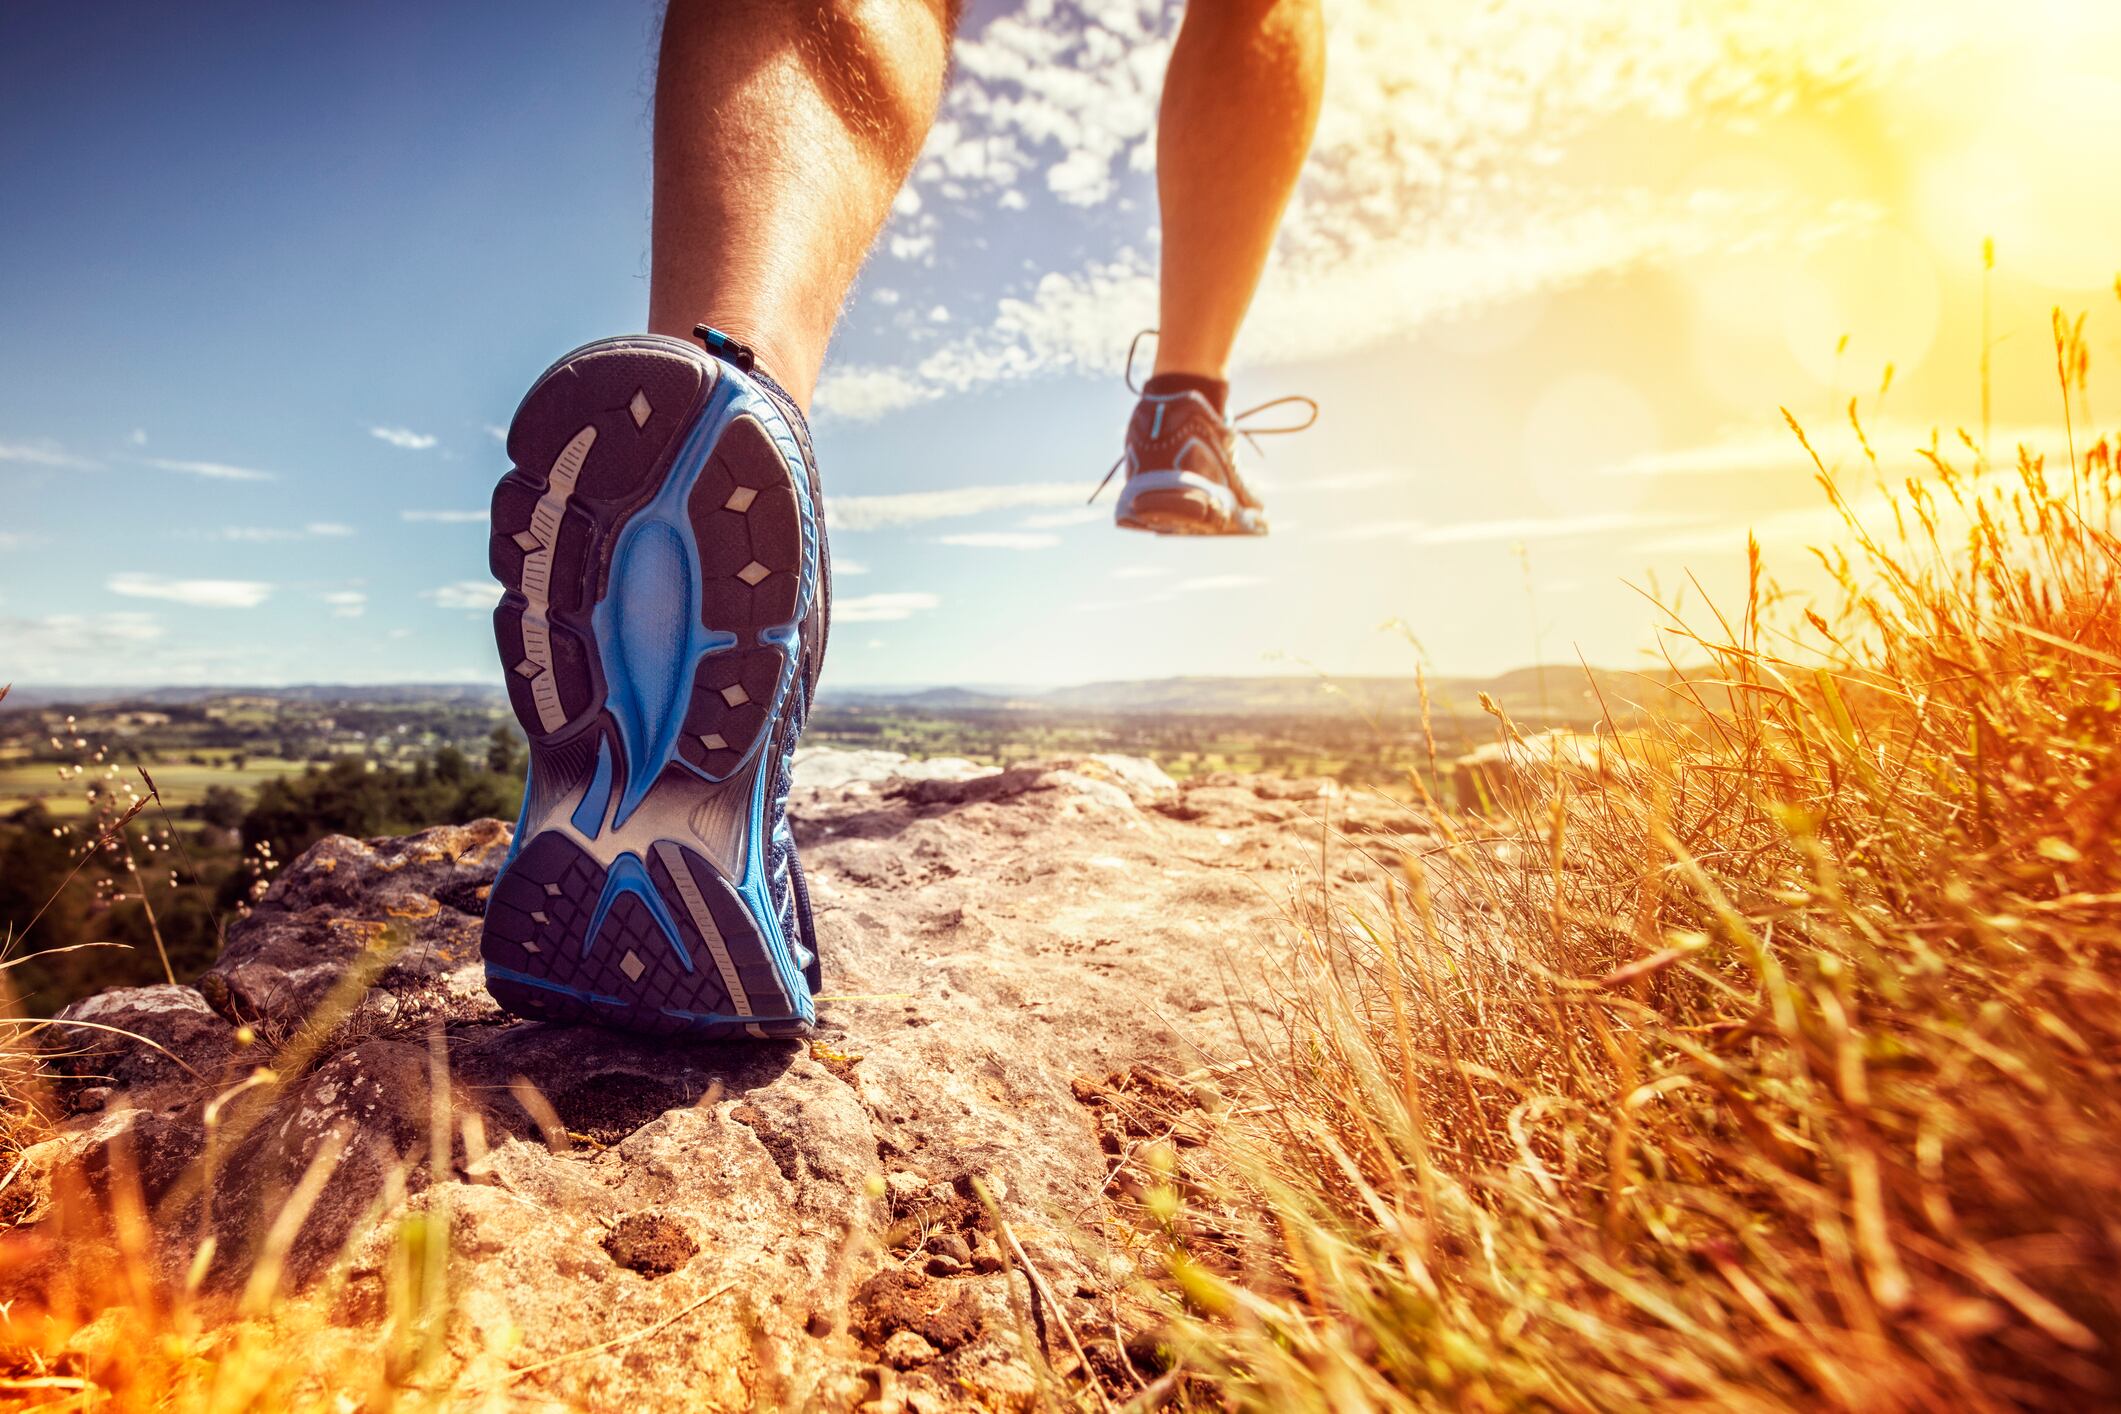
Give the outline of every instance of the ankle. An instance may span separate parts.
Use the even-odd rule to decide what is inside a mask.
[[[1226,412],[1229,388],[1227,380],[1200,374],[1183,372],[1157,372],[1151,376],[1143,386],[1144,396],[1165,396],[1193,392],[1205,398],[1220,416]]]
[[[730,312],[704,317],[687,316],[675,310],[651,309],[650,332],[675,337],[699,347],[694,328],[703,323],[750,349],[759,369],[781,386],[806,416],[819,374],[824,349],[805,347],[810,341],[790,337],[786,329],[770,329],[765,321]]]

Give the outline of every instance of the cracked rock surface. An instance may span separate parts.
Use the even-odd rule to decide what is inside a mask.
[[[1179,787],[1145,760],[1092,756],[1004,769],[815,749],[804,753],[792,808],[826,956],[822,1023],[814,1041],[687,1046],[506,1018],[484,994],[477,953],[480,908],[510,834],[495,820],[380,840],[326,839],[284,870],[199,985],[105,992],[61,1014],[144,1035],[155,1047],[85,1027],[55,1027],[77,1116],[63,1135],[33,1150],[45,1182],[105,1182],[116,1150],[142,1177],[172,1272],[183,1272],[205,1224],[217,1234],[210,1290],[239,1287],[264,1229],[322,1152],[331,1172],[295,1241],[289,1269],[340,1326],[358,1332],[387,1310],[390,1249],[407,1213],[446,1213],[451,1235],[446,1376],[462,1385],[504,1378],[520,1407],[635,1409],[675,1407],[923,1410],[1024,1408],[1038,1388],[1023,1352],[1031,1305],[1008,1239],[1018,1241],[1100,1363],[1128,1336],[1130,1264],[1097,1240],[1116,1138],[1099,1076],[1184,1076],[1231,1052],[1249,980],[1287,945],[1280,919],[1291,890],[1317,886],[1322,819],[1372,838],[1409,827],[1404,815],[1313,783],[1217,776]],[[211,1152],[202,1115],[209,1101],[269,1062],[283,1075],[226,1104]],[[649,1337],[514,1377],[514,1371],[668,1322]],[[1040,1318],[1056,1369],[1075,1363],[1060,1335]]]

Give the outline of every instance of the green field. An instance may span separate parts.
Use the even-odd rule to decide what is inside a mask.
[[[49,761],[0,765],[0,816],[40,798],[53,815],[69,818],[88,813],[87,787],[92,780],[103,780],[123,797],[126,784],[140,790],[139,777],[130,765],[121,765],[115,779],[96,769],[62,782],[58,766]],[[225,752],[217,764],[201,765],[188,762],[149,763],[148,767],[165,806],[173,812],[202,799],[209,788],[219,784],[247,795],[263,782],[304,769],[306,763],[270,757],[246,758],[241,770],[230,764]]]

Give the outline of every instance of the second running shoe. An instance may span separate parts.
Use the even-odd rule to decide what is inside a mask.
[[[510,700],[531,742],[531,764],[513,847],[490,893],[481,945],[490,992],[517,1016],[704,1037],[797,1036],[813,1025],[820,967],[808,899],[785,813],[793,758],[823,658],[830,594],[819,488],[802,413],[737,343],[702,327],[706,350],[657,334],[607,339],[574,350],[536,381],[516,413],[506,443],[513,466],[493,495],[489,562],[505,591],[493,619]]]

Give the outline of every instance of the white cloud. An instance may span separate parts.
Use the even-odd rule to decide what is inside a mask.
[[[1599,470],[1601,475],[1634,478],[1797,475],[1808,479],[1816,470],[1799,441],[1786,425],[1756,430],[1738,429],[1716,441],[1647,454]],[[1864,435],[1883,464],[1908,464],[1916,450],[1935,446],[1945,460],[1967,467],[1976,459],[1969,443],[1979,441],[1979,431],[1937,428],[1902,418],[1865,424]],[[1990,428],[1991,462],[2014,463],[2019,446],[2056,460],[2067,456],[2069,429],[2059,424],[2013,424]],[[1857,466],[1865,461],[1861,445],[1845,417],[1805,426],[1805,435],[1829,470]],[[2080,449],[2089,444],[2081,428],[2077,437]]]
[[[1849,513],[1872,534],[1894,538],[1894,508],[1881,484],[1898,485],[1906,475],[1936,486],[1929,464],[1915,450],[1931,447],[1930,434],[1910,423],[1884,424],[1868,431],[1883,474],[1876,479],[1845,421],[1839,428],[1807,428],[1807,437],[1839,484]],[[1847,543],[1854,537],[1840,510],[1820,497],[1801,505],[1750,515],[1693,518],[1678,529],[1640,542],[1632,548],[1654,554],[1741,553],[1748,533],[1773,550]],[[2028,424],[1992,428],[1988,469],[1976,473],[1977,457],[1965,438],[1957,434],[1938,436],[1936,454],[1960,472],[1962,495],[2009,493],[2017,485],[2018,448],[2044,460],[2052,475],[2067,475],[2068,431],[2061,425]],[[1712,470],[1752,478],[1776,475],[1812,477],[1817,469],[1792,435],[1777,439],[1741,435],[1671,456],[1670,475],[1700,475]],[[1939,515],[1963,525],[1962,515],[1940,496]],[[2094,438],[2079,430],[2076,443],[2080,457]],[[1958,531],[1945,531],[1945,540],[1957,539]]]
[[[1327,92],[1316,143],[1239,350],[1239,363],[1263,356],[1284,363],[1357,352],[1515,298],[1546,293],[1631,269],[1750,249],[1800,250],[1879,219],[1876,205],[1811,199],[1789,189],[1692,187],[1661,192],[1579,179],[1567,158],[1577,140],[1625,122],[1653,131],[1777,114],[1796,92],[1859,96],[1940,51],[1980,40],[1974,10],[1939,19],[1922,0],[1735,0],[1714,6],[1643,5],[1633,0],[1531,0],[1504,6],[1407,5],[1390,0],[1344,0],[1328,25]],[[1126,172],[1152,168],[1156,93],[1179,6],[1155,0],[1090,5],[1059,0],[997,18],[956,46],[957,80],[915,170],[915,182],[940,196],[950,188],[1020,206],[1017,177],[1041,163],[1046,187],[1066,203],[1109,201]],[[1070,273],[1050,271],[939,348],[890,365],[842,367],[833,378],[865,393],[831,409],[844,417],[874,417],[981,384],[1053,373],[1116,373],[1130,336],[1155,316],[1155,251],[1114,250]],[[931,256],[939,222],[932,202],[894,224],[887,244],[901,256]]]
[[[828,497],[826,504],[827,523],[833,530],[862,531],[884,529],[1009,509],[1077,504],[1087,495],[1084,485],[1073,483],[1027,483],[1011,485],[971,486],[939,491]]]
[[[893,368],[872,366],[828,369],[820,380],[813,401],[813,414],[865,422],[940,396],[944,391],[921,381],[916,375]]]
[[[466,580],[454,582],[423,591],[421,595],[443,609],[477,611],[490,611],[495,607],[504,592],[496,582],[485,580]]]
[[[100,463],[65,451],[56,444],[48,442],[26,443],[0,443],[0,463],[8,462],[54,469],[100,470]]]
[[[487,423],[482,425],[482,430],[495,441],[505,443],[507,436],[507,428],[496,424]]]
[[[400,512],[401,519],[407,522],[457,524],[486,523],[489,518],[489,511],[485,509],[472,510],[468,509],[408,509]]]
[[[331,616],[335,618],[357,618],[364,615],[369,597],[364,592],[347,590],[327,592],[321,596],[324,602],[331,607]]]
[[[937,537],[937,543],[951,546],[1025,551],[1050,548],[1060,543],[1060,537],[1052,534],[1016,531],[989,531],[960,533]]]
[[[1506,541],[1517,542],[1567,538],[1697,523],[1704,517],[1689,514],[1627,510],[1562,516],[1517,517],[1444,524],[1410,520],[1379,521],[1337,532],[1330,538],[1355,541],[1396,540],[1411,544],[1432,546]]]
[[[832,609],[835,623],[897,621],[907,619],[916,613],[936,609],[942,600],[931,592],[889,592],[835,599]]]
[[[967,185],[1012,191],[1022,173],[1044,164],[1044,186],[1069,205],[1098,205],[1114,196],[1120,165],[1139,169],[1138,153],[1154,126],[1160,82],[1176,20],[1176,7],[1153,0],[1117,0],[1113,3],[1032,5],[999,17],[959,40],[952,55],[959,75],[916,169],[917,180],[928,185]]]
[[[894,234],[887,240],[887,248],[892,258],[909,261],[932,261],[937,239],[931,234],[907,235]]]
[[[938,303],[930,309],[926,317],[930,323],[939,324],[949,323],[951,317],[948,308]]]
[[[840,557],[836,552],[832,557],[831,568],[834,575],[842,577],[864,575],[870,572],[866,563]]]
[[[426,450],[437,446],[438,438],[432,435],[418,433],[402,427],[374,426],[369,429],[370,435],[392,446],[407,450]]]
[[[1164,566],[1124,566],[1112,571],[1112,578],[1124,580],[1147,579],[1167,576],[1173,572]]]
[[[227,526],[215,533],[214,538],[226,541],[245,543],[269,543],[314,538],[343,538],[353,536],[356,532],[352,526],[335,522],[311,522],[299,528],[243,526]]]
[[[1403,468],[1376,468],[1348,471],[1312,476],[1300,475],[1287,479],[1292,488],[1312,492],[1343,491],[1367,489],[1410,481],[1415,476],[1411,470]],[[1255,476],[1248,479],[1260,480]]]
[[[215,538],[227,541],[245,543],[263,543],[290,540],[301,538],[301,532],[293,529],[274,527],[228,526],[215,533]]]
[[[1108,506],[1092,505],[1081,505],[1070,508],[1040,513],[1024,517],[1018,524],[1027,529],[1057,529],[1109,520],[1113,514]]]
[[[260,581],[216,579],[179,579],[138,572],[124,572],[112,576],[105,582],[108,591],[124,596],[167,600],[193,607],[250,608],[264,603],[271,595],[274,586]]]
[[[1222,591],[1258,586],[1268,582],[1265,577],[1255,575],[1232,573],[1188,578],[1179,582],[1173,592],[1189,592]]]
[[[217,462],[205,461],[147,458],[144,464],[157,469],[202,477],[207,479],[254,482],[277,479],[276,473]]]
[[[129,670],[138,670],[135,655],[141,646],[162,637],[163,629],[156,615],[129,610],[94,614],[61,613],[30,617],[0,616],[0,641],[8,644],[9,672],[29,681],[57,681],[80,678],[84,670],[107,669],[111,663],[121,663]]]
[[[891,287],[879,287],[870,292],[870,299],[880,305],[887,307],[895,306],[902,300],[901,291]]]
[[[283,680],[290,663],[285,645],[253,637],[229,644],[206,644],[180,637],[171,641],[155,614],[122,611],[90,614],[68,613],[0,619],[0,643],[6,644],[9,670],[20,683],[133,686],[143,683],[268,683]]]
[[[148,436],[144,428],[134,428],[131,433],[129,439],[130,443],[135,446],[143,446],[147,444]]]

